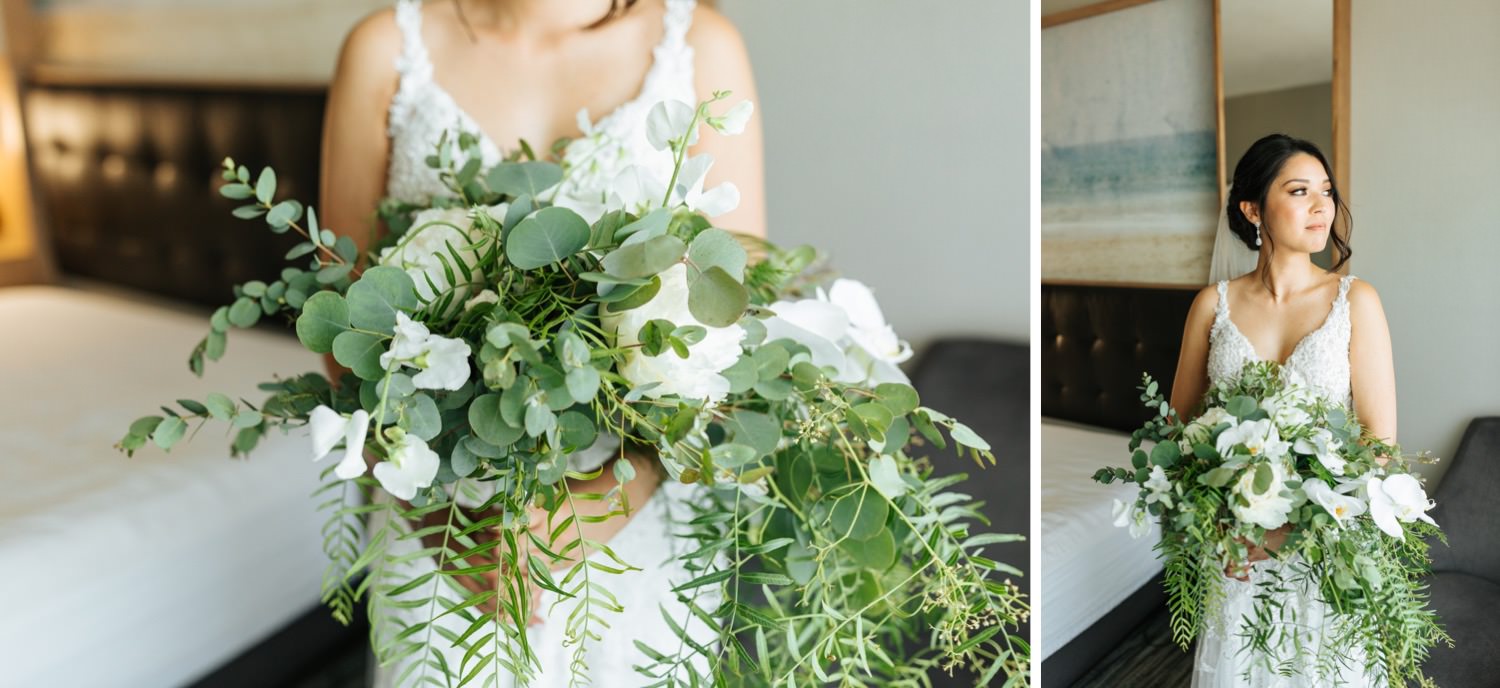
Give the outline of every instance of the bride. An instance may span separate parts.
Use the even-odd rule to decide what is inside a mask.
[[[375,218],[376,205],[386,196],[417,204],[448,193],[436,173],[424,164],[445,130],[461,128],[478,135],[486,166],[497,163],[523,139],[541,152],[560,139],[572,140],[558,152],[563,166],[574,168],[554,202],[571,207],[590,221],[598,218],[601,186],[632,163],[670,171],[671,158],[648,145],[643,127],[650,107],[667,98],[694,104],[716,90],[732,90],[735,100],[756,98],[748,60],[737,31],[719,14],[690,0],[451,0],[439,1],[399,0],[394,7],[368,16],[352,30],[343,45],[329,93],[323,139],[320,213],[325,223],[354,236],[362,253],[383,230]],[[685,580],[668,527],[692,492],[673,482],[662,483],[659,464],[646,453],[597,446],[569,461],[579,472],[604,468],[596,480],[569,480],[573,494],[605,495],[618,486],[609,460],[628,461],[637,477],[611,498],[578,501],[579,520],[623,511],[563,536],[557,547],[579,538],[608,544],[638,570],[611,577],[607,584],[626,612],[605,619],[616,631],[593,639],[567,638],[564,620],[571,610],[552,593],[532,590],[534,614],[525,634],[540,662],[531,685],[565,685],[578,672],[604,686],[648,683],[632,666],[647,663],[631,641],[676,648],[679,638],[663,621],[658,605],[682,611],[670,587]],[[760,132],[754,119],[741,137],[704,137],[691,154],[709,153],[716,161],[706,184],[730,179],[741,192],[738,208],[714,218],[717,226],[762,237],[765,232]],[[376,685],[408,684],[426,669],[409,665],[422,660],[458,671],[464,651],[433,635],[432,646],[377,672]],[[413,578],[436,567],[431,558],[417,558],[395,572]],[[467,624],[448,614],[440,624],[455,636],[465,632]],[[404,624],[427,621],[428,614],[392,609]],[[553,565],[558,574],[577,561],[566,559]],[[471,590],[481,584],[458,576]],[[483,499],[470,495],[465,507]]]
[[[1391,346],[1386,319],[1373,286],[1336,272],[1349,260],[1349,217],[1324,155],[1309,142],[1278,134],[1257,140],[1236,165],[1215,251],[1215,283],[1200,292],[1189,311],[1172,391],[1172,408],[1195,411],[1210,385],[1231,381],[1248,361],[1277,361],[1301,374],[1322,398],[1351,408],[1372,435],[1392,444],[1396,438],[1396,398]],[[1224,601],[1199,638],[1192,684],[1196,688],[1240,686],[1279,687],[1371,684],[1364,657],[1336,658],[1318,656],[1327,607],[1314,590],[1288,590],[1278,600],[1296,621],[1270,639],[1272,653],[1291,662],[1275,664],[1247,650],[1240,632],[1242,617],[1253,609],[1254,582],[1264,580],[1285,564],[1269,558],[1285,539],[1285,529],[1269,532],[1260,547],[1252,547],[1250,561],[1226,571]],[[1321,269],[1311,259],[1332,240],[1337,258],[1332,271]],[[1252,271],[1224,267],[1253,256]]]

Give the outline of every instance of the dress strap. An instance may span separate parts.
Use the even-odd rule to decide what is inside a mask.
[[[1353,280],[1358,278],[1350,274],[1340,278],[1340,284],[1338,293],[1335,304],[1342,303],[1347,304],[1347,297],[1348,291]]]
[[[1222,280],[1217,283],[1216,291],[1217,289],[1218,299],[1215,312],[1217,317],[1227,317],[1229,311],[1227,299],[1227,280]]]
[[[427,50],[421,36],[422,19],[421,8],[421,0],[397,0],[394,10],[396,24],[401,34],[403,43],[401,52],[396,61],[396,69],[401,79],[397,90],[405,90],[407,82],[414,80],[427,80],[431,78],[432,68]]]
[[[691,27],[692,17],[696,4],[696,0],[666,0],[666,7],[663,19],[664,31],[662,40],[658,46],[657,50],[679,51],[686,47],[685,35]]]

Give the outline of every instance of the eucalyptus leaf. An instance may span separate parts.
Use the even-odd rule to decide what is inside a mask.
[[[875,490],[865,487],[859,487],[840,496],[833,504],[830,517],[830,525],[836,535],[856,540],[866,540],[884,531],[886,518],[889,512],[888,505],[884,497]]]
[[[747,260],[747,254],[743,247],[727,232],[721,229],[713,228],[701,233],[690,243],[687,254],[690,261],[700,269],[705,271],[711,267],[719,267],[736,281],[742,281]]]
[[[411,312],[420,307],[413,280],[405,271],[396,267],[380,265],[368,268],[362,274],[359,280],[350,285],[346,297],[350,324],[356,328],[389,334],[394,332],[398,312]]]
[[[586,247],[589,239],[589,225],[577,213],[567,208],[551,207],[541,210],[521,221],[511,232],[504,246],[506,257],[512,265],[523,270],[530,270],[554,263],[574,254]]]
[[[486,177],[487,184],[491,191],[512,197],[529,196],[534,198],[557,184],[563,177],[562,169],[557,164],[543,161],[530,161],[526,162],[501,163],[490,170]]]
[[[497,447],[507,447],[521,437],[522,429],[507,421],[500,412],[501,394],[486,394],[478,397],[471,403],[467,414],[470,426],[475,436],[484,441]]]
[[[331,353],[334,339],[349,328],[349,310],[344,298],[335,292],[321,291],[307,299],[296,322],[296,331],[299,339],[307,349],[315,353]]]
[[[383,377],[385,373],[378,360],[385,351],[383,341],[372,335],[362,332],[349,330],[340,333],[333,339],[332,352],[337,362],[351,370],[357,376],[365,380],[377,380]]]
[[[606,255],[600,263],[609,275],[625,278],[643,278],[658,274],[677,262],[685,255],[687,247],[680,239],[669,235],[655,237],[645,242],[618,248]]]
[[[241,297],[230,306],[227,314],[229,322],[237,328],[249,328],[257,324],[262,314],[260,307],[255,301],[246,297]]]
[[[707,269],[689,285],[689,310],[697,320],[707,326],[716,327],[727,327],[740,319],[749,303],[749,294],[743,285],[721,267],[714,266]]]

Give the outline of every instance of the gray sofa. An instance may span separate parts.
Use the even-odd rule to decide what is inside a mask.
[[[1430,514],[1445,531],[1449,544],[1432,543],[1431,603],[1454,642],[1454,647],[1438,646],[1424,668],[1434,681],[1445,688],[1459,688],[1500,685],[1500,605],[1500,510],[1496,509],[1500,491],[1500,417],[1475,418],[1467,428],[1448,471],[1433,497],[1438,504]]]

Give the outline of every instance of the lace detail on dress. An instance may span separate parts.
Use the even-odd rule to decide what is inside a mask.
[[[653,49],[653,61],[636,96],[595,122],[584,109],[578,116],[579,136],[571,141],[561,156],[568,177],[550,191],[552,203],[573,209],[591,223],[602,215],[610,184],[620,172],[631,165],[642,165],[665,181],[673,164],[669,153],[652,149],[645,136],[645,120],[650,108],[662,100],[673,99],[695,104],[693,49],[685,42],[695,6],[694,0],[666,0],[662,38]],[[397,0],[394,17],[404,43],[396,64],[399,85],[390,105],[388,132],[391,142],[386,195],[416,204],[450,193],[433,170],[424,161],[434,151],[443,132],[461,128],[478,135],[483,163],[486,167],[501,161],[502,150],[433,78],[433,68],[421,36],[421,0]]]
[[[1321,397],[1352,409],[1349,358],[1349,346],[1351,330],[1347,292],[1355,276],[1344,276],[1340,281],[1338,293],[1323,323],[1297,343],[1284,365],[1301,375]],[[1231,319],[1227,299],[1227,281],[1220,281],[1217,286],[1219,298],[1211,331],[1207,370],[1210,384],[1233,383],[1246,363],[1261,360],[1252,345]]]

